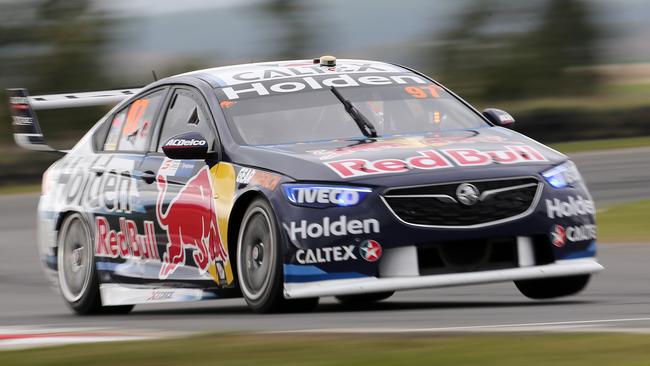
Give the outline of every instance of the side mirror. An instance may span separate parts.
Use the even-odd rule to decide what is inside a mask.
[[[171,138],[163,145],[162,150],[167,157],[171,159],[203,159],[207,158],[208,150],[208,142],[200,133],[194,132],[190,132],[177,135]]]
[[[488,108],[483,110],[483,114],[489,121],[498,126],[505,127],[510,127],[514,124],[515,120],[508,112],[499,109],[493,108]]]

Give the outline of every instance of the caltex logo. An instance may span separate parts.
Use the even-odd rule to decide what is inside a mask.
[[[377,241],[373,240],[367,240],[362,242],[359,247],[362,258],[369,262],[375,262],[381,258],[382,254],[382,247]]]
[[[565,245],[566,239],[566,232],[563,226],[559,225],[555,225],[553,228],[551,232],[551,240],[553,245],[557,247],[562,247]]]

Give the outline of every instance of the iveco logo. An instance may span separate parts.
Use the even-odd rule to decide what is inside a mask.
[[[479,190],[473,185],[468,183],[464,183],[459,185],[456,191],[456,194],[458,201],[465,205],[473,205],[479,201]]]

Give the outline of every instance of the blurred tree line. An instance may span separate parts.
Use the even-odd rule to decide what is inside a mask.
[[[515,23],[527,14],[520,14],[516,8],[510,11],[511,3],[495,0],[475,0],[462,13],[455,27],[448,32],[441,47],[432,49],[434,56],[440,59],[440,74],[445,84],[467,96],[484,101],[505,100],[564,95],[581,95],[594,93],[598,85],[598,77],[594,71],[580,70],[581,66],[596,64],[598,60],[597,49],[599,33],[592,21],[589,6],[582,0],[548,0],[543,3],[535,23],[521,27],[525,31],[511,32],[490,32],[490,27],[498,23],[504,24]]]
[[[106,31],[108,24],[104,16],[90,9],[91,2],[86,0],[24,0],[18,3],[5,2],[0,4],[0,82],[3,90],[3,98],[0,109],[1,127],[3,141],[10,139],[8,109],[3,89],[10,87],[27,87],[31,94],[91,90],[105,88],[109,81],[104,77],[101,63],[102,49],[108,40]],[[63,122],[68,126],[89,126],[88,120],[96,120],[98,113],[97,109],[78,109],[73,113],[64,110],[38,112],[43,117]],[[64,128],[51,128],[49,132],[52,137],[65,137],[69,131]]]

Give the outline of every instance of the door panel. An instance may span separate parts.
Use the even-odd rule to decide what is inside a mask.
[[[156,241],[160,258],[156,268],[150,266],[145,269],[144,276],[151,282],[185,283],[185,285],[207,288],[221,287],[233,280],[227,281],[223,264],[227,259],[227,253],[219,235],[210,167],[205,160],[172,160],[165,157],[160,148],[170,137],[187,132],[200,132],[209,143],[209,151],[217,144],[214,124],[207,113],[201,97],[195,92],[186,88],[176,88],[170,98],[161,122],[158,144],[152,144],[151,151],[147,154],[139,168],[139,173],[144,178],[139,180],[139,189],[147,201],[146,212],[147,220],[156,221]]]

